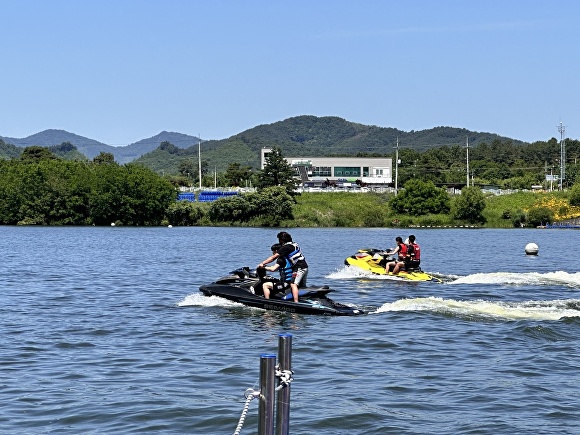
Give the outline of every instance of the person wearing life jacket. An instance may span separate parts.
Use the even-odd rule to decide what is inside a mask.
[[[397,245],[393,250],[387,253],[392,256],[397,254],[398,258],[387,263],[385,269],[388,274],[393,268],[392,273],[396,274],[402,269],[404,269],[405,261],[407,254],[407,245],[404,244],[402,238],[398,236],[395,240]]]
[[[292,279],[290,283],[290,287],[292,292],[294,302],[299,302],[299,287],[306,287],[308,271],[308,265],[302,252],[298,244],[292,241],[292,238],[290,234],[286,232],[279,232],[277,235],[278,240],[282,246],[277,251],[257,266],[262,267],[280,257],[287,259],[292,264]]]
[[[285,292],[290,286],[292,279],[292,263],[284,257],[278,255],[276,262],[273,266],[265,266],[264,268],[268,271],[274,272],[274,271],[278,270],[280,275],[280,279],[275,281],[267,281],[263,283],[262,287],[265,299],[269,299],[271,293]],[[278,243],[271,246],[272,255],[278,252],[282,245]]]
[[[407,257],[405,265],[406,270],[418,269],[420,264],[421,252],[420,246],[416,243],[416,239],[414,235],[410,235],[408,239],[407,250]]]

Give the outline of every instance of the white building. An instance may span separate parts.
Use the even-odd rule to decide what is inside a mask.
[[[369,185],[384,185],[393,183],[392,168],[392,158],[356,157],[285,157],[285,159],[295,170],[304,185],[309,184],[314,186],[321,185],[325,182],[339,183],[344,184],[360,182]],[[261,151],[261,169],[263,169],[265,164],[266,158],[272,149],[264,147]]]

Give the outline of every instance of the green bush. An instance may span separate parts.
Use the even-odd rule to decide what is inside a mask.
[[[221,198],[213,202],[210,207],[208,214],[209,219],[213,222],[240,222],[245,223],[254,222],[259,222],[261,226],[278,226],[281,221],[287,219],[293,219],[293,211],[294,201],[292,197],[287,193],[285,188],[276,186],[263,189],[258,192]]]
[[[552,223],[554,219],[554,214],[552,210],[546,207],[532,207],[528,212],[527,221],[530,225],[535,227],[546,224]]]
[[[506,220],[511,219],[513,215],[513,211],[511,210],[504,210],[501,215],[501,218]]]
[[[517,228],[522,227],[526,225],[526,215],[522,210],[518,210],[511,215],[511,220],[513,227]]]
[[[404,190],[390,200],[389,205],[395,213],[404,214],[408,214],[414,216],[429,214],[447,213],[450,209],[450,201],[449,196],[445,190],[436,187],[432,181],[426,182],[418,180],[410,180],[404,185]]]
[[[164,225],[189,226],[199,225],[201,220],[204,218],[207,212],[205,204],[186,201],[177,201],[169,206],[166,212],[166,216],[163,222]]]
[[[466,187],[461,190],[461,195],[455,198],[453,202],[451,215],[454,219],[466,221],[470,223],[482,223],[486,221],[482,213],[486,206],[484,195],[478,187]]]
[[[362,217],[362,222],[364,227],[385,227],[385,216],[383,212],[378,208],[373,209],[368,209],[364,210]]]
[[[571,189],[569,195],[569,202],[571,206],[580,206],[580,183],[576,183]]]

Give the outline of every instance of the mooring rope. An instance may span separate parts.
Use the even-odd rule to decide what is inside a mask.
[[[257,391],[250,388],[246,390],[245,394],[246,400],[242,413],[240,417],[238,425],[235,430],[234,435],[239,435],[243,427],[245,420],[249,407],[251,400],[260,396],[260,391]]]
[[[277,366],[275,375],[279,378],[279,384],[276,388],[275,390],[276,392],[286,387],[291,383],[293,379],[292,376],[294,372],[291,370],[286,370],[280,371]]]
[[[260,397],[261,392],[250,388],[246,390],[245,395],[246,399],[244,407],[234,434],[235,435],[239,435],[243,427],[249,408],[251,401],[255,398]],[[285,370],[281,371],[277,365],[276,368],[275,376],[279,378],[279,384],[274,391],[276,392],[288,386],[292,382],[293,378],[292,376],[294,372],[291,370]]]

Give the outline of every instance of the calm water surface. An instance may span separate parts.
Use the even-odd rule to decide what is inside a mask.
[[[310,266],[309,283],[330,285],[335,291],[332,299],[366,308],[373,313],[355,318],[306,316],[262,311],[200,295],[198,287],[242,265],[254,266],[269,255],[269,247],[275,240],[276,229],[192,228],[57,228],[1,227],[0,245],[2,258],[0,321],[0,434],[126,434],[130,433],[233,434],[245,402],[244,391],[258,387],[260,353],[277,353],[278,333],[293,334],[293,370],[290,430],[294,434],[578,434],[580,423],[580,263],[576,250],[580,236],[579,230],[507,230],[423,229],[414,231],[422,248],[424,270],[445,277],[446,283],[404,283],[360,273],[343,267],[343,259],[361,247],[393,247],[395,237],[409,234],[394,229],[294,229],[289,231],[302,246]],[[242,433],[257,433],[258,403],[253,400]],[[525,256],[524,246],[531,241],[540,247],[539,256]]]

